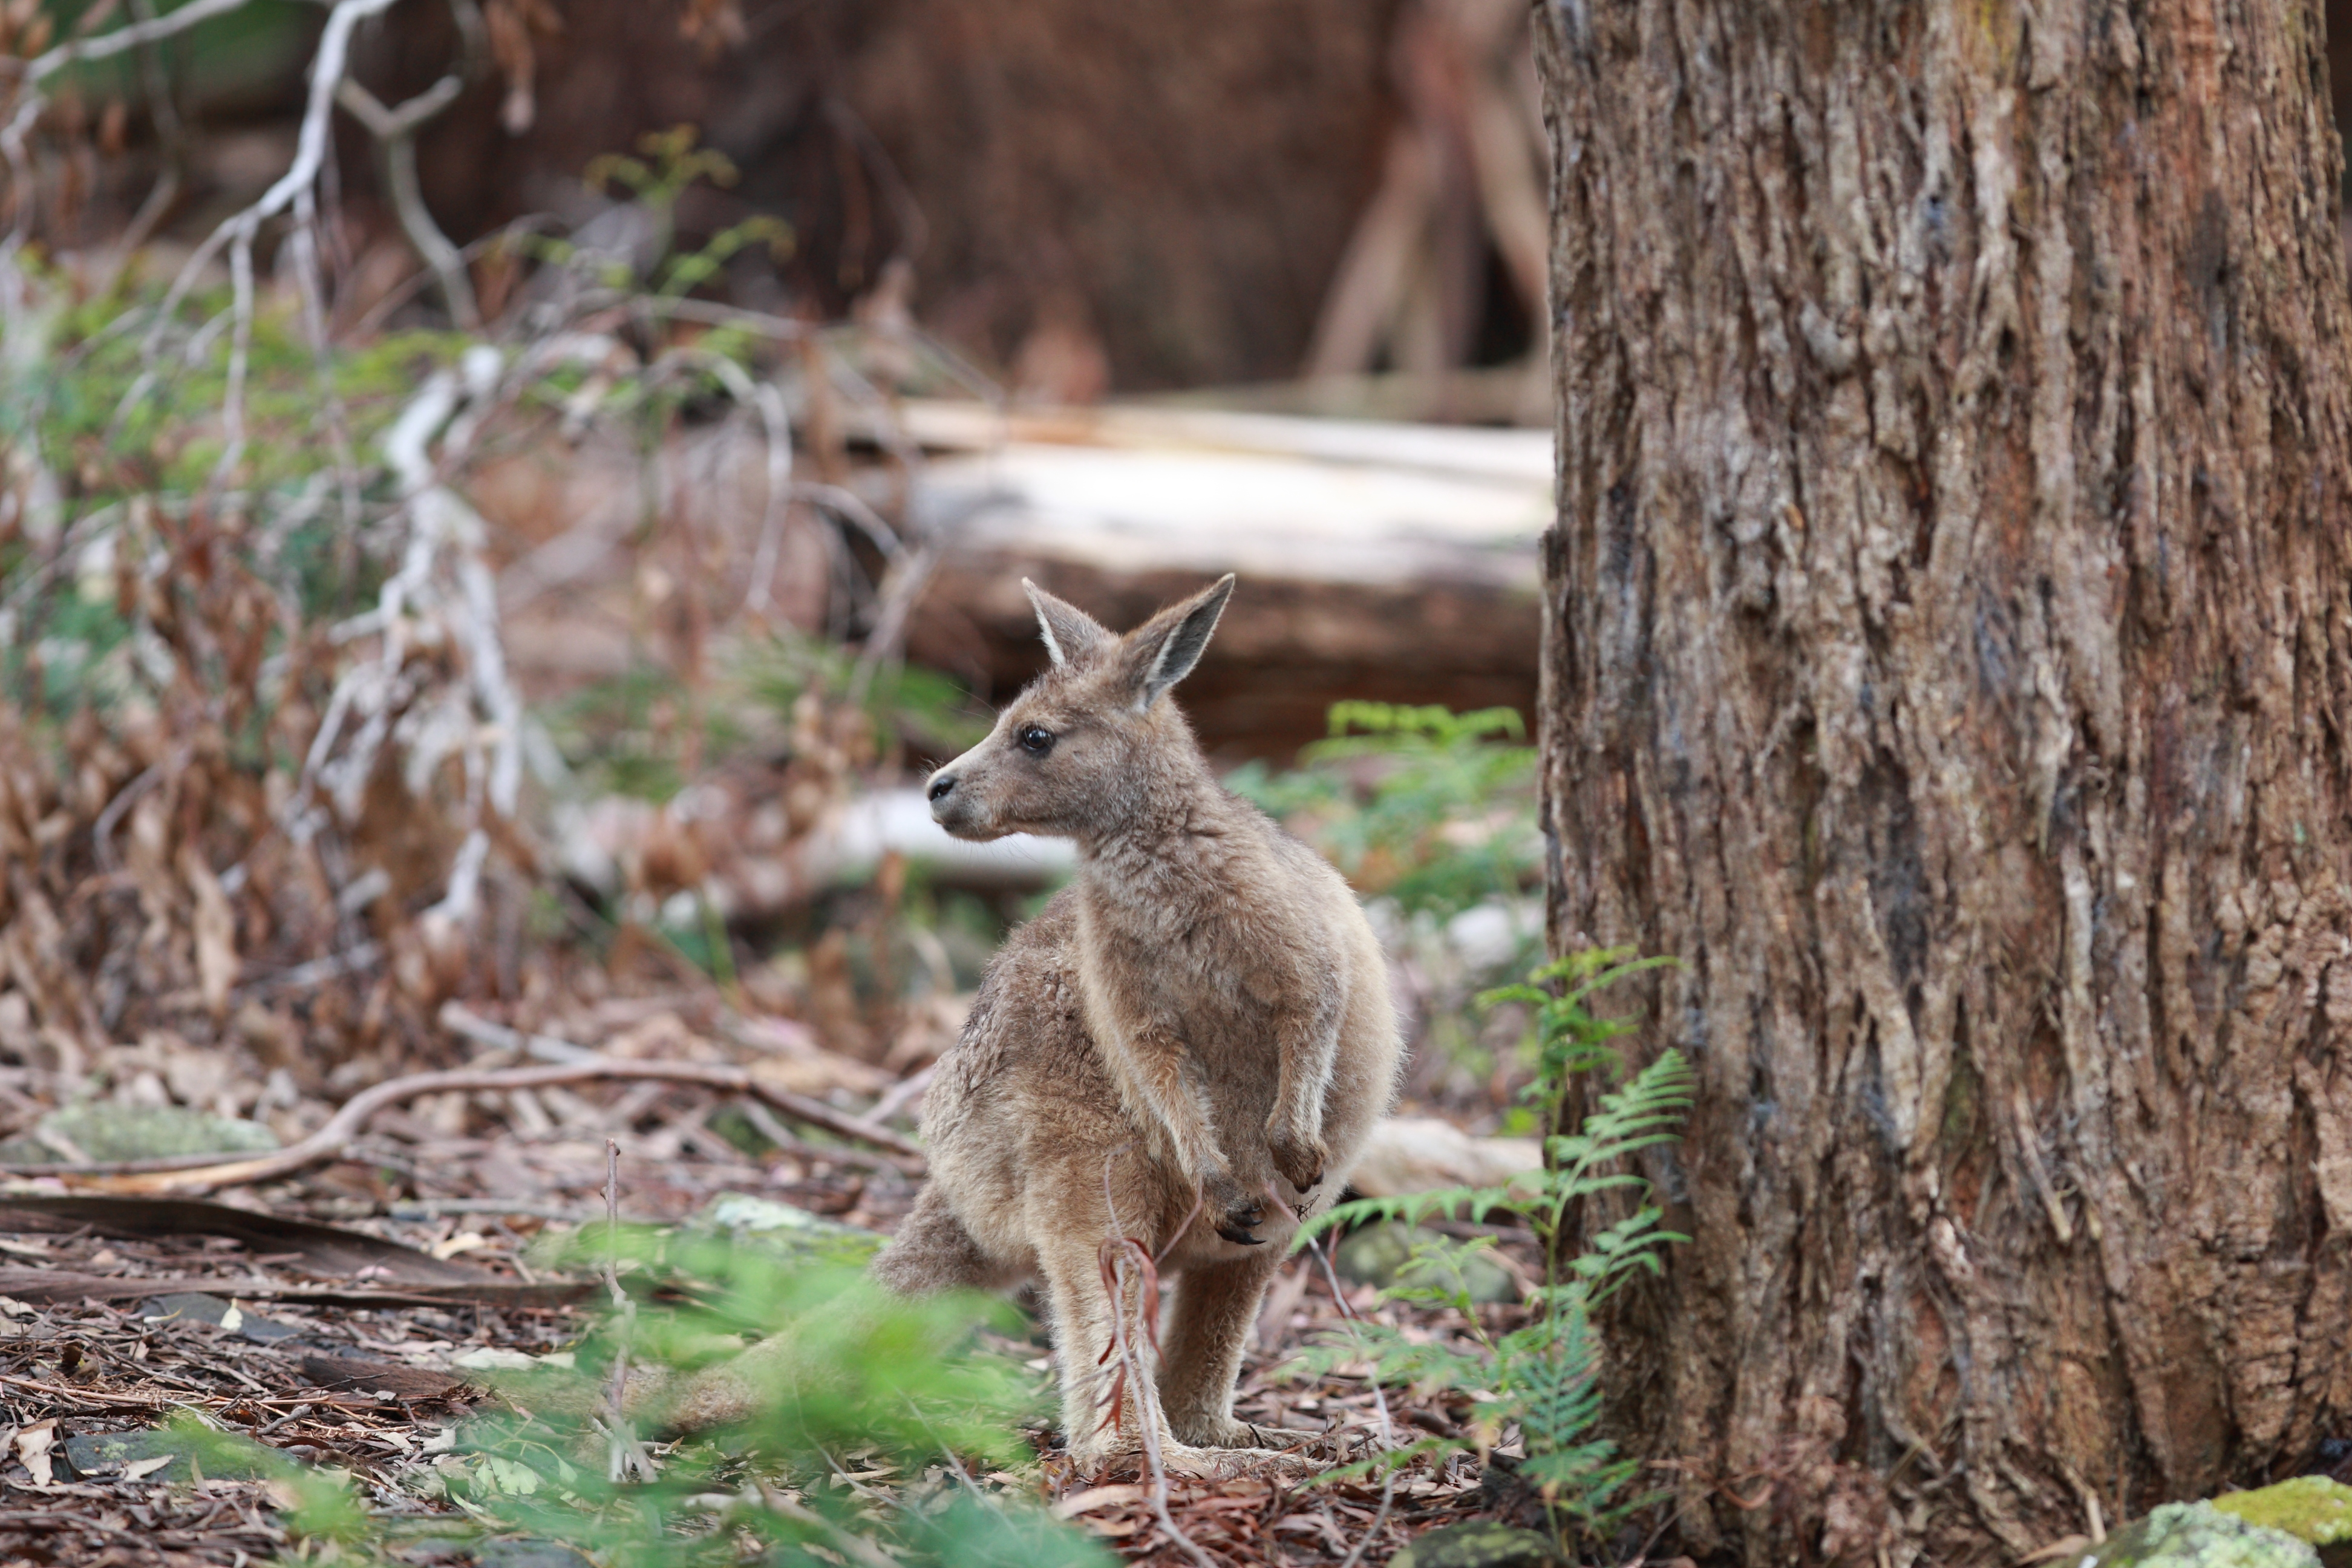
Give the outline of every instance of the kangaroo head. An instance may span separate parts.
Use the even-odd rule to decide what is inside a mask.
[[[1189,729],[1164,694],[1195,667],[1235,582],[1230,574],[1208,589],[1167,608],[1123,637],[1024,579],[1053,665],[1004,709],[988,739],[933,773],[927,789],[934,819],[952,836],[978,841],[1020,832],[1080,837],[1115,830],[1133,816],[1157,788],[1191,778],[1202,765]]]

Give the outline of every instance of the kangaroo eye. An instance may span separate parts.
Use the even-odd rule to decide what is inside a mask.
[[[1031,725],[1021,729],[1016,737],[1017,743],[1032,756],[1042,758],[1052,750],[1056,738],[1052,732],[1039,726]]]

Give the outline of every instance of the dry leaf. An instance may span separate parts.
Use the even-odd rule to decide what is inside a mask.
[[[1055,1518],[1066,1520],[1103,1508],[1128,1504],[1143,1500],[1147,1489],[1138,1483],[1103,1485],[1088,1488],[1055,1503],[1051,1510]]]
[[[206,1008],[215,1021],[226,1018],[230,994],[239,973],[235,916],[220,882],[193,845],[184,846],[180,858],[182,873],[195,901],[192,923],[200,994]]]
[[[45,1488],[51,1486],[54,1458],[51,1450],[56,1439],[57,1419],[50,1418],[19,1429],[14,1442],[15,1452],[28,1472],[35,1487]]]

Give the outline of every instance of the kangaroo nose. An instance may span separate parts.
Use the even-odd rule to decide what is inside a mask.
[[[932,779],[928,789],[928,797],[930,802],[936,803],[945,798],[954,789],[956,781],[953,775],[942,773]]]

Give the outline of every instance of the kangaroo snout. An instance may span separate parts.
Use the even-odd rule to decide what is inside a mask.
[[[988,793],[984,786],[975,790],[968,775],[967,758],[959,758],[935,772],[927,784],[925,793],[934,822],[952,837],[966,839],[983,839],[1000,836],[981,819],[986,816],[983,798]]]

